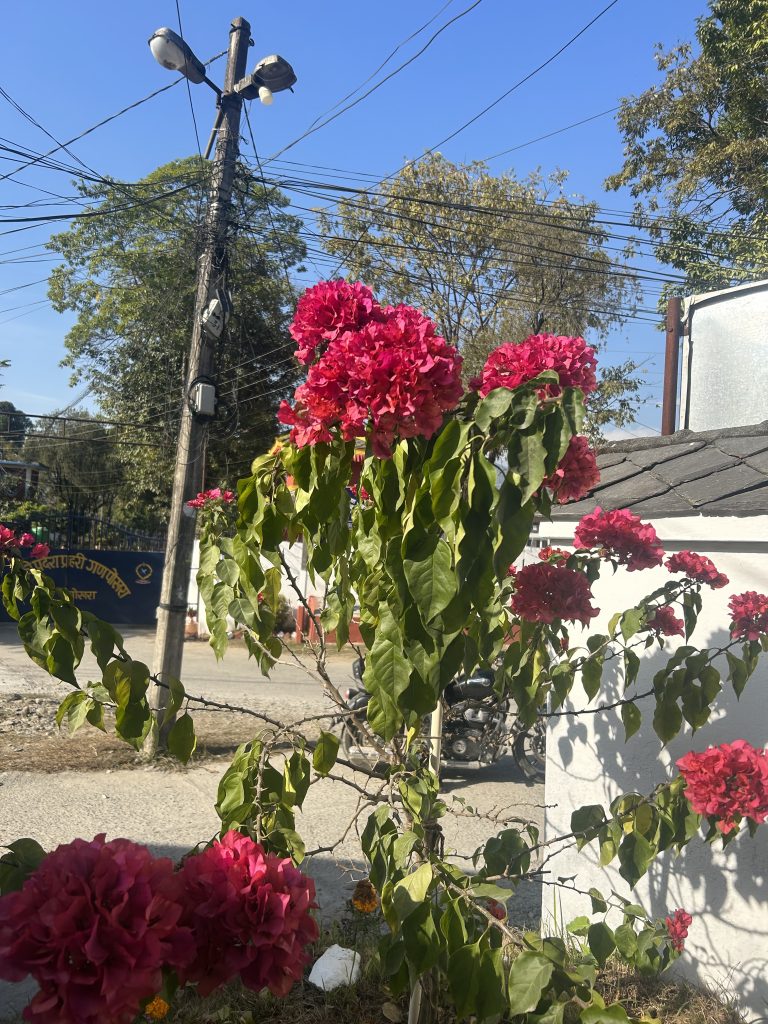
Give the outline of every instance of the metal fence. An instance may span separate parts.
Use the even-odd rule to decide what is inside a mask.
[[[5,524],[18,531],[32,533],[38,541],[55,548],[161,552],[165,550],[166,534],[149,534],[136,531],[108,519],[77,513],[66,512],[37,514]]]

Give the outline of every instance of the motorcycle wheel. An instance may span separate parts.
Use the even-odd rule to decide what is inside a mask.
[[[382,764],[380,756],[376,750],[359,742],[351,728],[345,723],[341,726],[340,741],[340,750],[343,759],[357,769],[369,775],[374,775],[380,772]]]
[[[513,749],[513,755],[519,768],[527,778],[536,781],[544,781],[546,766],[546,730],[542,723],[536,723],[532,728],[521,733],[515,739]]]

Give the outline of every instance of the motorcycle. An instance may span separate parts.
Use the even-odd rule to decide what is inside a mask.
[[[441,766],[448,769],[475,769],[495,763],[506,753],[511,753],[522,773],[531,780],[543,781],[545,772],[545,726],[541,718],[530,728],[521,725],[510,699],[500,699],[494,691],[494,673],[489,670],[477,670],[473,675],[456,677],[446,688],[443,695],[444,706]],[[375,773],[381,762],[381,756],[370,743],[365,726],[369,696],[363,685],[364,659],[353,662],[353,676],[359,685],[349,688],[344,695],[350,714],[339,716],[334,722],[335,730],[339,736],[341,753],[346,761],[369,773]]]

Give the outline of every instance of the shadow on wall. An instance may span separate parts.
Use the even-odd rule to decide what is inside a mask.
[[[653,917],[662,918],[680,906],[695,915],[685,955],[675,966],[680,973],[702,980],[719,979],[758,1020],[768,1021],[768,827],[759,829],[754,839],[745,831],[723,851],[718,840],[711,848],[701,840],[693,840],[676,859],[670,854],[662,855],[652,865],[637,889],[637,897]],[[591,750],[590,766],[604,766],[603,786],[606,803],[618,793],[646,793],[676,771],[673,763],[685,753],[741,738],[760,748],[766,744],[766,713],[762,674],[758,669],[738,702],[729,683],[725,682],[711,720],[692,737],[689,727],[669,744],[663,756],[660,742],[652,727],[652,715],[645,710],[639,731],[625,743],[623,726],[616,712],[594,716],[594,725],[589,729],[583,719],[570,720],[566,735],[560,735],[557,742],[560,761],[574,782],[593,787],[601,781],[578,770],[573,751],[587,742]],[[658,653],[643,659],[637,690],[641,692],[659,669],[667,663],[667,657]],[[601,697],[606,703],[623,697],[623,680],[616,674],[605,678]],[[715,649],[729,642],[728,632],[718,631],[708,637],[708,646]],[[626,895],[626,883],[619,879],[617,891]],[[652,700],[645,700],[646,708],[652,707]]]

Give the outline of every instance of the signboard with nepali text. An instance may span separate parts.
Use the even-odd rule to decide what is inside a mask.
[[[46,557],[35,561],[35,567],[40,568],[60,586],[70,591],[77,606],[112,624],[155,624],[164,560],[164,553],[103,550],[54,550]],[[3,619],[7,618],[4,609],[0,609]]]

